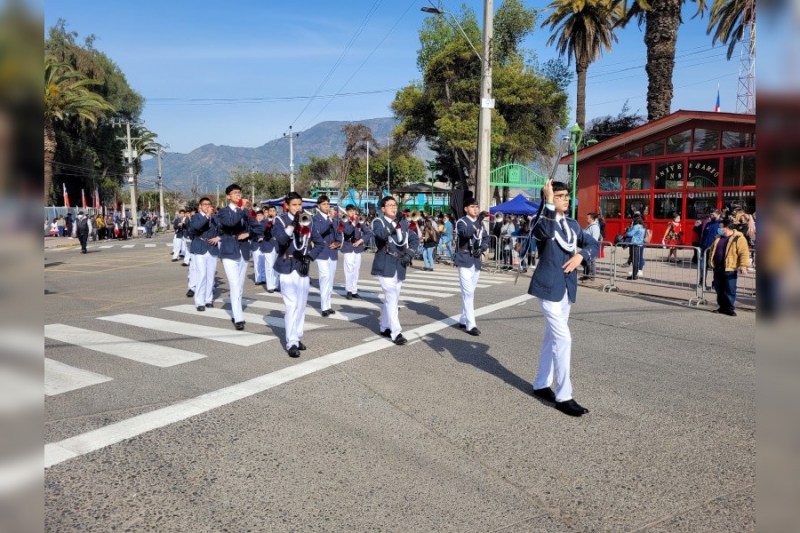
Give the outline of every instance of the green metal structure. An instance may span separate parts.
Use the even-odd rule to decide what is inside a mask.
[[[540,189],[544,187],[545,183],[548,178],[537,173],[525,166],[515,163],[509,163],[496,168],[490,171],[490,186],[513,188],[523,188]]]

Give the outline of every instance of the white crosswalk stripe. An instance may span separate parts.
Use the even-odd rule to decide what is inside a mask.
[[[144,244],[145,248],[153,248],[157,246],[156,244]]]
[[[233,328],[218,328],[183,322],[168,320],[140,315],[130,314],[121,314],[107,317],[99,317],[100,320],[124,324],[132,326],[193,337],[241,346],[251,346],[277,338],[272,336],[234,330]]]
[[[102,249],[106,249],[113,248],[113,245],[104,245],[97,248]]]
[[[331,297],[331,301],[332,305],[373,310],[380,310],[382,307],[382,303],[376,303],[362,299],[347,300],[343,297],[339,297],[338,293],[334,293]],[[282,295],[277,291],[273,293],[262,292],[257,294],[259,296],[263,296],[282,300]],[[307,297],[309,302],[320,302],[322,297],[311,294]]]
[[[123,245],[122,247],[123,249],[132,248],[136,246],[134,245]]]
[[[100,332],[88,330],[62,324],[51,324],[45,326],[45,337],[65,343],[82,347],[91,350],[159,367],[168,367],[207,357],[204,355],[156,344],[137,341]]]
[[[273,302],[267,302],[243,298],[243,306],[249,309],[256,308],[284,312],[286,307],[283,303]],[[335,314],[327,316],[328,318],[337,320],[352,321],[367,317],[368,315],[337,311]],[[321,317],[321,311],[307,305],[305,312],[306,316],[310,316]],[[224,302],[229,303],[229,299],[226,298]]]
[[[430,298],[445,298],[456,294],[461,290],[458,288],[446,288],[440,287],[440,291],[453,291],[451,292],[437,292],[431,291],[432,287],[418,286],[404,282],[401,289],[401,300],[403,299],[403,295],[418,295],[427,296]],[[362,280],[358,282],[367,288],[380,290],[381,288],[379,281],[366,281]],[[426,289],[424,290],[416,290],[418,289]]]
[[[100,374],[71,366],[55,360],[45,358],[44,365],[44,394],[47,396],[54,396],[66,392],[83,388],[112,380],[113,378]]]
[[[358,294],[363,298],[369,300],[383,300],[384,298],[383,294],[366,290],[359,289]],[[401,293],[400,300],[401,301],[416,303],[423,303],[428,302],[430,298],[411,297]],[[346,293],[345,286],[340,284],[334,284],[334,292],[343,297]],[[310,294],[319,294],[319,287],[310,286]],[[363,283],[360,280],[359,284]]]
[[[427,279],[436,280],[440,279],[445,280],[454,280],[458,281],[459,277],[458,271],[454,269],[454,270],[443,271],[435,270],[434,272],[416,271],[408,273],[406,277],[417,277]],[[482,271],[480,275],[480,283],[493,283],[498,284],[507,282],[514,278],[509,276],[494,276]]]
[[[227,310],[215,308],[207,309],[203,312],[198,312],[193,305],[179,305],[170,307],[162,308],[165,310],[194,315],[198,317],[205,317],[225,319],[230,323],[231,315]],[[280,328],[285,328],[285,322],[283,317],[275,317],[268,315],[244,312],[243,316],[246,323],[258,325],[263,324]],[[306,322],[304,329],[308,331],[324,327],[324,324],[314,324]]]

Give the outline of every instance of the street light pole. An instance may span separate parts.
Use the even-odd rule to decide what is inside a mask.
[[[492,68],[493,46],[493,0],[484,0],[484,17],[482,71],[480,90],[480,103],[478,153],[478,171],[476,179],[476,195],[481,211],[485,212],[489,210],[490,204],[490,182],[491,144],[491,114],[495,103],[492,97]]]
[[[294,167],[293,144],[293,139],[299,135],[299,133],[293,133],[291,125],[288,134],[284,133],[283,136],[285,137],[289,136],[290,150],[290,168],[289,166],[290,174],[290,192],[295,192],[294,181]]]
[[[571,192],[572,199],[571,216],[574,220],[576,216],[577,192],[577,157],[578,147],[582,140],[583,132],[577,122],[570,130],[570,142],[573,153],[572,183]]]

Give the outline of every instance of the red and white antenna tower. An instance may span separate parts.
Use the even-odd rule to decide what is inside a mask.
[[[747,0],[742,16],[743,32],[741,42],[740,60],[737,95],[736,112],[746,114],[756,114],[756,92],[755,76],[756,54],[756,9],[755,0]]]

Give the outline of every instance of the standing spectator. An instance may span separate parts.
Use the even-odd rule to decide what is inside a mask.
[[[590,236],[599,243],[601,240],[601,233],[600,226],[598,222],[598,215],[595,213],[589,213],[586,218],[587,226],[583,232]],[[581,281],[594,280],[596,273],[596,257],[592,256],[588,260],[584,259],[582,263],[584,270],[584,274],[580,279]]]
[[[669,249],[667,261],[670,261],[673,256],[677,263],[677,250],[676,246],[681,244],[683,236],[683,233],[681,223],[681,218],[679,214],[675,213],[672,221],[668,222],[666,230],[662,240],[662,245],[669,246]]]
[[[710,248],[710,263],[714,276],[714,285],[717,295],[718,309],[712,312],[736,317],[735,303],[738,272],[745,274],[750,263],[749,252],[745,236],[735,228],[737,222],[732,218],[725,218],[718,224],[717,235]]]
[[[59,236],[59,231],[58,220],[57,218],[53,218],[52,223],[50,223],[49,228],[49,232],[50,236],[57,237]]]
[[[64,234],[67,236],[73,236],[74,232],[74,221],[71,213],[69,211],[64,219],[65,223],[65,227]]]
[[[149,217],[145,221],[144,225],[145,231],[145,238],[152,238],[153,232],[153,219]]]
[[[512,236],[516,229],[511,217],[507,215],[501,228],[501,239],[503,254],[503,270],[512,270],[512,257],[515,240]]]
[[[626,232],[626,236],[630,238],[630,246],[632,254],[632,270],[628,274],[627,280],[637,280],[642,273],[645,261],[644,258],[644,244],[645,232],[644,223],[641,215],[634,215],[631,226]]]
[[[63,237],[67,236],[65,234],[66,222],[63,216],[61,215],[60,214],[57,220],[57,224],[59,237]]]
[[[423,271],[434,271],[434,252],[439,242],[439,235],[431,219],[427,219],[424,224],[424,229],[422,238],[423,244],[423,260],[424,264]]]
[[[703,283],[706,276],[710,249],[718,233],[721,215],[719,209],[713,209],[709,216],[709,221],[705,225],[702,232],[699,246],[701,251],[699,259],[699,266],[700,278],[698,284]]]
[[[77,222],[74,226],[73,235],[78,237],[81,247],[81,253],[86,254],[87,252],[87,242],[92,229],[92,225],[90,221],[90,217],[84,216],[84,212],[80,211],[77,218]]]
[[[446,213],[443,217],[442,227],[439,233],[439,253],[444,256],[449,260],[453,260],[453,253],[451,245],[453,233],[453,226],[447,214]]]

